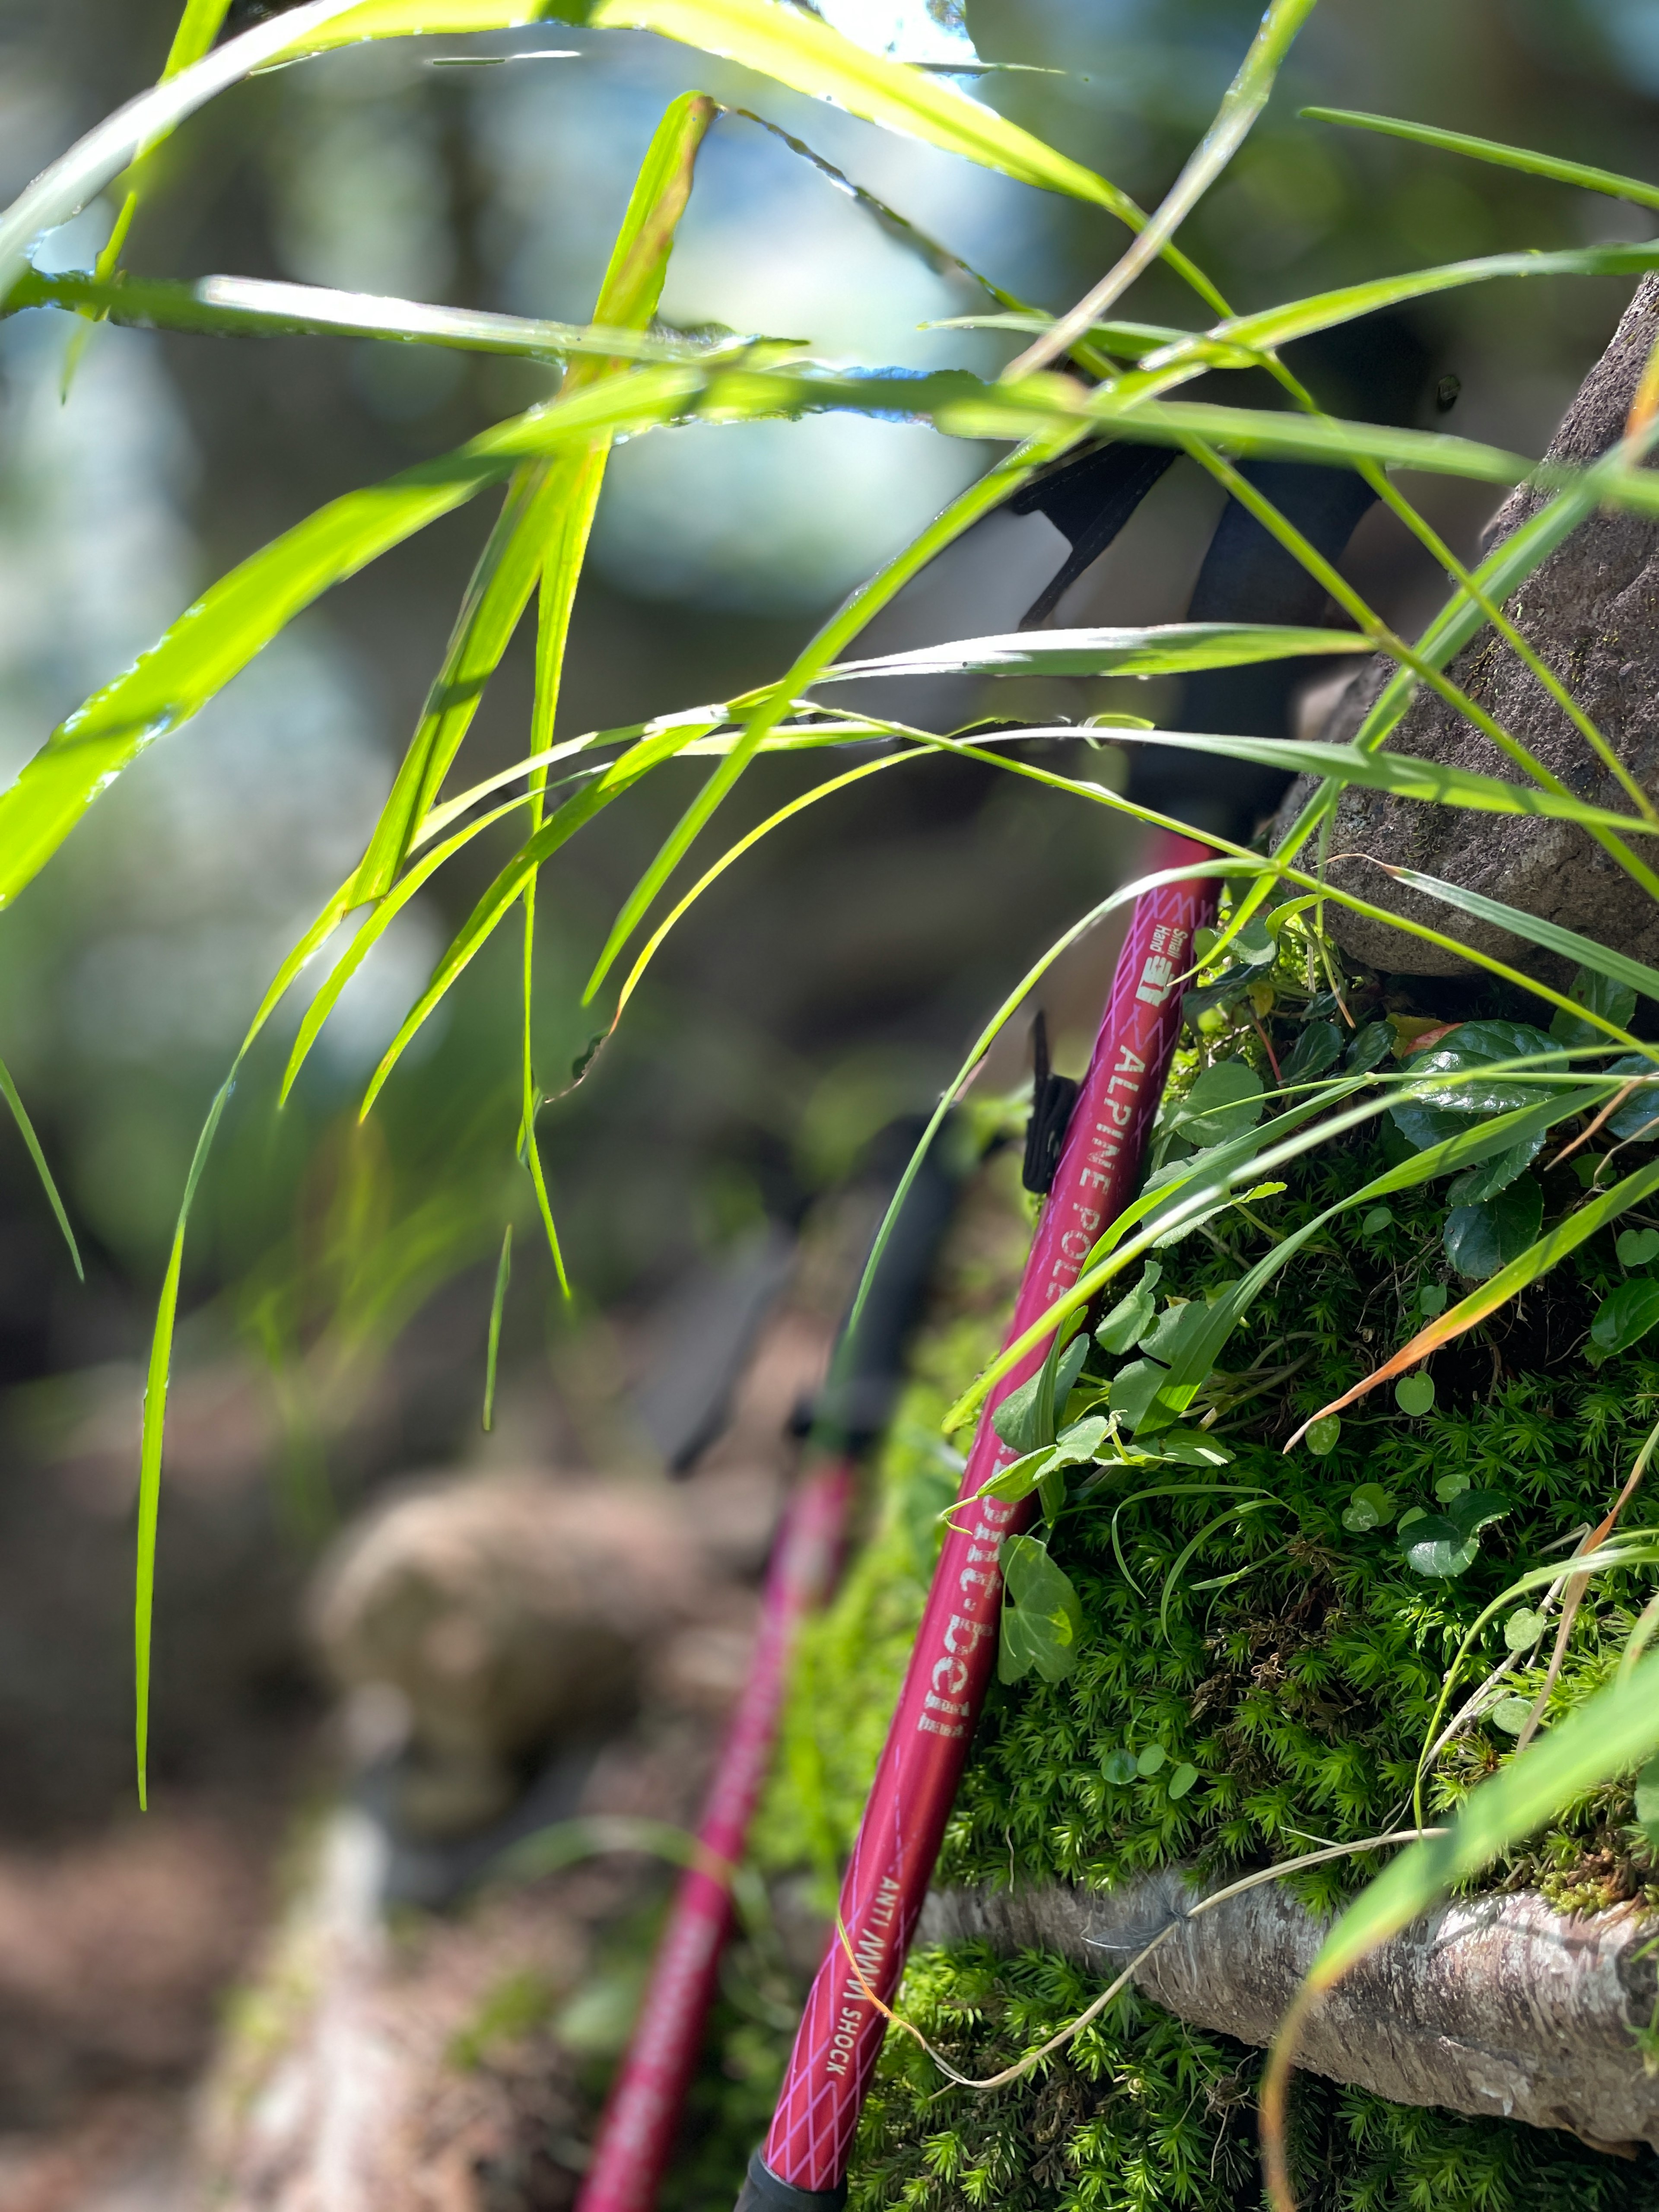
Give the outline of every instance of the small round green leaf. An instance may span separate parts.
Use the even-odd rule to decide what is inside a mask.
[[[1495,1726],[1508,1735],[1518,1736],[1528,1718],[1532,1707],[1532,1701],[1516,1695],[1510,1695],[1499,1699],[1492,1709],[1488,1717]]]
[[[1329,1415],[1314,1422],[1309,1429],[1306,1440],[1310,1449],[1315,1455],[1322,1457],[1327,1455],[1335,1448],[1340,1434],[1341,1422],[1339,1416]]]
[[[1184,1762],[1175,1770],[1167,1784],[1168,1796],[1172,1800],[1181,1800],[1188,1793],[1199,1778],[1198,1770],[1191,1763]]]
[[[1353,1533],[1365,1533],[1388,1525],[1394,1516],[1395,1499],[1382,1486],[1374,1483],[1359,1486],[1353,1492],[1348,1506],[1342,1516],[1343,1526]]]
[[[1139,1773],[1142,1778],[1150,1778],[1157,1774],[1167,1762],[1168,1753],[1161,1743],[1152,1742],[1143,1747],[1136,1762]]]
[[[1616,1246],[1618,1257],[1622,1265],[1632,1269],[1644,1267],[1659,1255],[1659,1230],[1649,1229],[1627,1229],[1618,1237]]]
[[[1436,1318],[1445,1310],[1449,1297],[1448,1288],[1443,1283],[1434,1283],[1424,1286],[1419,1295],[1418,1302],[1420,1312],[1426,1318]]]
[[[1439,1479],[1434,1485],[1435,1497],[1443,1504],[1469,1490],[1470,1485],[1468,1474],[1462,1472],[1454,1472]]]
[[[1512,1653],[1528,1650],[1540,1639],[1547,1626],[1547,1617],[1540,1612],[1522,1607],[1511,1613],[1504,1622],[1504,1635],[1506,1646]]]
[[[1392,1225],[1395,1218],[1391,1209],[1385,1206],[1378,1206],[1370,1210],[1364,1218],[1361,1224],[1362,1233],[1367,1236],[1376,1236]]]
[[[1432,1376],[1420,1370],[1401,1377],[1396,1384],[1395,1394],[1396,1403],[1401,1411],[1409,1416],[1417,1418],[1428,1414],[1435,1403],[1436,1388]]]
[[[1135,1779],[1139,1771],[1135,1753],[1121,1748],[1108,1753],[1103,1763],[1102,1771],[1106,1782],[1115,1785],[1124,1785]]]

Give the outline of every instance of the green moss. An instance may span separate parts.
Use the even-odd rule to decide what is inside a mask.
[[[848,2212],[957,2212],[967,2206],[1024,2212],[1255,2212],[1261,2206],[1253,2099],[1261,2055],[1224,2037],[1189,2028],[1130,1995],[1080,2033],[1035,2075],[998,2093],[942,2089],[938,2072],[909,2039],[890,2035],[865,2113],[852,2179]],[[1304,2212],[1650,2212],[1655,2198],[1654,2166],[1607,2158],[1561,2135],[1402,2106],[1304,2075],[1296,2080],[1290,2130],[1294,2174]],[[1095,1991],[1089,1978],[1055,1955],[1033,1951],[1000,1962],[980,1944],[917,1954],[903,1983],[902,2010],[962,2071],[983,2079],[1047,2039],[1085,2007]]]

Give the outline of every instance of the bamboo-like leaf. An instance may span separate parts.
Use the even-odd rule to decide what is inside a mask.
[[[147,1756],[155,1571],[167,1399],[185,1243],[191,1208],[220,1122],[245,1057],[293,981],[344,917],[349,904],[349,882],[338,889],[283,962],[264,996],[199,1134],[181,1200],[154,1328],[143,1400],[134,1601],[135,1676],[135,1735],[138,1793],[141,1807],[147,1803]]]
[[[1023,632],[936,645],[870,659],[836,663],[816,679],[815,687],[855,678],[957,675],[1154,676],[1322,654],[1368,653],[1374,649],[1370,640],[1352,632],[1259,623],[1177,623],[1139,629],[1091,629]]]
[[[1252,761],[1328,779],[1337,785],[1356,784],[1424,804],[1452,805],[1468,811],[1553,818],[1645,836],[1659,831],[1659,823],[1594,805],[1565,794],[1448,766],[1410,754],[1362,751],[1357,745],[1158,730],[1115,733],[1111,742],[1129,744],[1152,744],[1174,749]],[[1048,734],[1034,729],[1028,735]]]
[[[361,898],[383,896],[406,854],[415,830],[430,807],[539,576],[550,561],[563,610],[551,615],[544,592],[532,750],[550,745],[557,661],[610,447],[609,434],[602,431],[520,469],[469,589],[441,670],[362,864],[357,889]],[[672,239],[690,193],[696,156],[716,110],[707,96],[693,94],[671,103],[647,149],[623,220],[597,307],[597,321],[641,330],[648,325],[659,300]],[[583,359],[574,363],[550,411],[568,408],[617,366],[613,361]],[[547,640],[556,631],[556,652],[550,680]]]
[[[793,342],[757,339],[737,332],[709,339],[680,339],[642,331],[527,318],[302,284],[214,275],[190,283],[123,276],[111,282],[80,271],[49,275],[28,268],[12,287],[0,313],[45,307],[93,313],[117,324],[206,336],[327,335],[432,345],[559,362],[575,356],[653,362],[708,362],[734,353],[761,359],[800,350]]]
[[[69,220],[145,150],[216,94],[310,36],[320,34],[357,4],[357,0],[308,0],[310,3],[257,25],[134,99],[110,115],[37,176],[0,216],[0,298],[7,295],[24,267],[29,249],[45,232]]]
[[[14,1119],[70,1252],[78,1278],[84,1283],[84,1268],[70,1222],[36,1133],[11,1075],[3,1062],[0,1060],[0,1091]]]
[[[231,0],[186,0],[162,73],[163,82],[201,59],[210,50],[222,28]]]
[[[448,990],[516,903],[538,868],[582,827],[649,770],[679,750],[700,731],[696,723],[684,723],[641,740],[580,793],[560,806],[500,872],[439,960],[428,987],[404,1021],[374,1073],[361,1105],[360,1114],[366,1116],[407,1046]]]
[[[6,905],[37,874],[97,797],[146,746],[191,717],[295,616],[327,588],[510,471],[511,457],[451,457],[442,463],[420,465],[385,483],[335,500],[240,565],[196,602],[149,651],[66,720],[0,798],[0,906]]]
[[[352,939],[313,998],[300,1026],[280,1085],[278,1104],[285,1104],[321,1030],[344,988],[395,919],[447,861],[503,816],[528,803],[528,794],[521,794],[481,816],[421,856],[388,890],[378,896]],[[355,884],[351,897],[360,903],[360,893]]]
[[[486,1431],[492,1430],[500,1339],[507,1290],[510,1282],[513,1229],[509,1221],[503,1236],[494,1286],[487,1343],[485,1382],[481,1427]]]
[[[832,409],[928,417],[950,434],[1035,440],[967,492],[850,602],[769,692],[724,769],[689,813],[629,903],[593,980],[597,983],[688,843],[783,713],[907,579],[1044,461],[1115,416],[1109,392],[1086,393],[1069,379],[1036,377],[1018,386],[990,386],[961,371],[918,378],[830,375],[811,367],[705,371],[691,366],[639,367],[484,432],[457,452],[330,503],[222,579],[137,663],[63,724],[0,800],[0,905],[31,880],[97,795],[143,747],[199,709],[283,624],[329,586],[531,457],[672,421],[694,412],[730,422]],[[1522,459],[1470,441],[1322,418],[1173,402],[1146,402],[1123,414],[1122,428],[1137,437],[1184,446],[1196,437],[1242,452],[1337,462],[1367,458],[1508,483],[1528,475],[1570,483],[1576,503],[1608,501],[1659,514],[1659,483],[1652,472],[1624,465],[1582,471],[1534,470]]]
[[[1615,173],[1485,138],[1368,112],[1314,106],[1298,111],[1303,119],[1334,124],[1389,136],[1517,170],[1550,180],[1564,183],[1659,210],[1659,185]]]
[[[1372,314],[1382,309],[1445,291],[1503,279],[1567,276],[1640,275],[1659,266],[1659,244],[1624,244],[1552,252],[1510,252],[1472,258],[1340,288],[1261,311],[1226,319],[1205,333],[1184,332],[1141,359],[1133,388],[1144,378],[1149,389],[1164,388],[1169,369],[1179,368],[1191,374],[1234,356],[1240,365],[1298,338]]]
[[[1540,947],[1573,959],[1580,966],[1626,986],[1643,995],[1659,1001],[1659,970],[1545,919],[1420,872],[1392,864],[1376,862],[1391,878],[1441,902],[1518,935]]]
[[[863,586],[818,632],[775,685],[769,689],[747,720],[738,743],[692,802],[623,903],[583,994],[589,1004],[617,957],[684,854],[795,699],[836,659],[840,651],[909,580],[984,514],[996,507],[1042,465],[1074,442],[1076,432],[1050,430],[993,468],[949,505],[942,514]]]
[[[1606,1224],[1659,1188],[1659,1161],[1647,1165],[1576,1210],[1462,1300],[1419,1331],[1388,1361],[1305,1422],[1284,1448],[1291,1450],[1314,1422],[1345,1409],[1384,1382],[1394,1379],[1486,1318],[1537,1280]]]

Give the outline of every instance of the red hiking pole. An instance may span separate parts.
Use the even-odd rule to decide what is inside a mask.
[[[928,1285],[939,1243],[955,1204],[959,1177],[938,1146],[908,1192],[874,1274],[858,1328],[840,1345],[813,1421],[814,1458],[793,1496],[774,1545],[755,1653],[704,1803],[697,1832],[698,1858],[679,1883],[630,2044],[605,2109],[592,2159],[576,2200],[576,2212],[651,2212],[673,2145],[732,1919],[732,1881],[769,1766],[794,1643],[803,1620],[826,1601],[836,1577],[860,1463],[881,1436],[901,1381],[905,1343]]]
[[[834,2212],[845,2203],[848,2165],[860,2111],[887,2024],[879,2005],[890,2002],[926,1895],[996,1656],[1001,1593],[998,1546],[1033,1516],[1036,1501],[981,1501],[948,1535],[840,1895],[841,1925],[811,1990],[768,2139],[751,2160],[738,2212]],[[1190,967],[1193,932],[1214,915],[1216,886],[1201,878],[1151,888],[1136,901],[1088,1071],[1077,1099],[1022,1281],[1008,1340],[1022,1333],[1074,1283],[1094,1240],[1130,1199],[1179,1031],[1181,999],[1173,980]],[[968,1502],[1013,1454],[991,1426],[991,1410],[1042,1364],[1041,1346],[1003,1379],[984,1410],[958,1496]],[[1168,834],[1154,848],[1149,873],[1198,864],[1211,848]]]

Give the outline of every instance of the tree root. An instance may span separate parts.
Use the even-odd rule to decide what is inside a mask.
[[[1301,2038],[1297,2064],[1396,2101],[1567,2130],[1597,2148],[1632,2156],[1643,2143],[1659,2150],[1659,2071],[1648,2071],[1635,2036],[1654,2014],[1656,1970],[1641,1954],[1654,1933],[1627,1907],[1588,1917],[1566,1917],[1531,1893],[1460,1900],[1419,1921],[1352,1972],[1326,1999]],[[1188,1923],[1195,1893],[1173,1869],[1110,1894],[1060,1885],[935,1892],[928,1899],[917,1940],[939,1943],[980,1939],[1001,1954],[1040,1946],[1111,1973],[1174,1920],[1183,1922],[1134,1975],[1141,1991],[1186,2022],[1265,2047],[1319,1948],[1328,1924],[1277,1885],[1259,1887]]]

